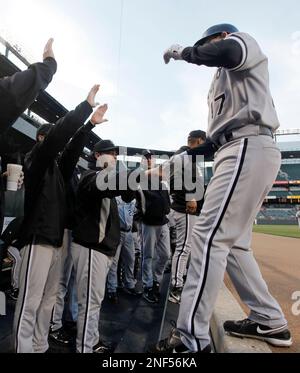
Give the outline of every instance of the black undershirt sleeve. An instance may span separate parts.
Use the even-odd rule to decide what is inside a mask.
[[[214,144],[209,140],[207,139],[205,143],[196,148],[188,150],[186,153],[191,156],[195,157],[198,156],[203,156],[206,158],[214,157],[212,156],[216,153],[217,149]]]
[[[216,41],[202,46],[194,47],[188,47],[183,50],[182,56],[185,61],[195,64],[200,65],[204,65],[210,67],[222,67],[230,69],[233,69],[240,65],[243,57],[242,49],[238,42],[230,39]]]

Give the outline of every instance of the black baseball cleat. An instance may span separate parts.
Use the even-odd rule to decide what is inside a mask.
[[[180,304],[181,300],[182,288],[178,288],[174,287],[170,292],[170,294],[168,300],[173,303],[178,304]]]
[[[143,298],[149,302],[150,303],[158,303],[159,300],[156,295],[153,289],[154,288],[144,288]]]
[[[160,354],[166,353],[164,354],[171,353],[196,353],[192,351],[186,346],[185,346],[181,340],[179,331],[175,328],[173,328],[168,338],[164,339],[160,341],[155,345],[149,347],[147,352],[150,353],[162,353]],[[203,350],[196,352],[199,353],[211,353],[211,346],[209,345],[204,349]]]
[[[109,344],[100,340],[99,341],[93,348],[93,353],[103,353],[101,354],[113,353],[114,349],[112,344]]]
[[[248,319],[238,321],[226,321],[224,324],[224,330],[228,333],[233,336],[251,338],[255,339],[262,340],[274,346],[279,347],[289,347],[293,344],[291,334],[286,325],[279,328],[271,328],[257,323]]]
[[[55,331],[51,331],[49,334],[49,339],[53,341],[58,344],[64,345],[66,346],[71,344],[74,338],[66,331],[64,327],[61,328]]]
[[[123,290],[126,294],[134,296],[140,296],[144,293],[137,290],[134,288],[128,288],[124,287]]]
[[[10,288],[10,289],[6,291],[6,294],[11,300],[16,301],[17,301],[19,293],[19,289],[17,288]]]

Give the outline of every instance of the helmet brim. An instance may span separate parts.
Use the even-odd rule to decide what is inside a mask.
[[[194,47],[202,46],[207,43],[207,41],[217,36],[223,34],[219,32],[218,33],[211,35],[210,35],[199,40],[195,43]]]

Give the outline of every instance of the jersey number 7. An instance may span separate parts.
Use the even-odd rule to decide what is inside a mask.
[[[220,102],[220,104],[219,109],[217,113],[217,114],[219,117],[222,113],[224,105],[226,98],[226,96],[224,92],[223,94],[222,94],[214,99],[214,103],[215,102],[217,103],[219,100]],[[212,118],[214,118],[214,111],[213,102],[211,106],[212,114]]]

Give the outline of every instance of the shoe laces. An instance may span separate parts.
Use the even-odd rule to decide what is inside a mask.
[[[247,326],[254,323],[253,322],[253,321],[247,318],[247,319],[242,320],[241,322],[241,326]]]

